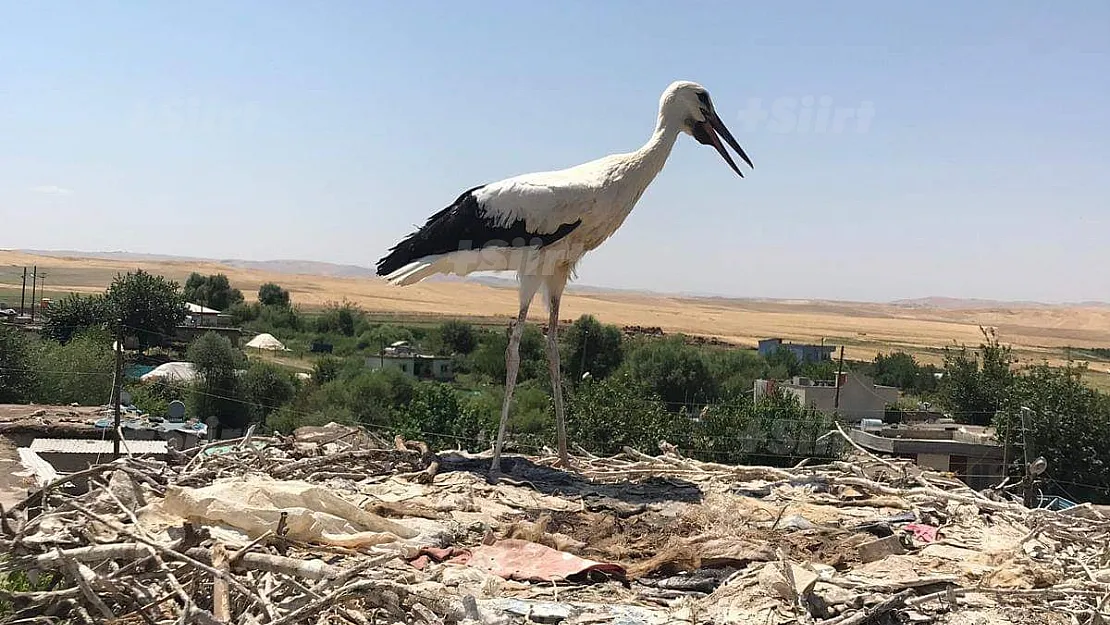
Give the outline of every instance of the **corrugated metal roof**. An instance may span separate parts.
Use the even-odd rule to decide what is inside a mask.
[[[109,454],[113,453],[113,440],[83,439],[63,439],[35,438],[29,448],[36,453],[64,453]],[[120,445],[121,453],[129,453],[134,455],[157,454],[167,454],[168,443],[163,440],[137,440],[133,441],[122,441]]]

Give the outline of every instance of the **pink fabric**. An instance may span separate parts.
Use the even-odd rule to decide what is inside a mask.
[[[532,542],[515,539],[500,540],[492,545],[483,545],[474,549],[468,562],[469,566],[485,570],[502,578],[520,581],[549,581],[564,580],[571,576],[592,571],[597,571],[620,577],[625,576],[625,569],[617,564],[601,563],[585,559]]]
[[[911,523],[904,526],[904,529],[913,532],[914,538],[927,543],[931,543],[937,541],[938,532],[938,528],[929,525],[913,523]]]
[[[410,564],[416,568],[422,570],[432,562],[448,562],[460,564],[466,564],[472,555],[469,550],[451,547],[449,548],[425,547],[420,550],[415,558],[410,560]]]

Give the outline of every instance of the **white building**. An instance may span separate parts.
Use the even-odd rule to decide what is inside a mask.
[[[399,341],[383,349],[378,355],[368,357],[365,362],[371,370],[393,368],[413,377],[446,381],[452,379],[453,375],[452,360],[448,357],[420,354],[405,341]]]
[[[875,385],[873,381],[866,376],[851,372],[846,372],[841,375],[839,383],[835,380],[816,381],[796,375],[791,381],[756,380],[754,386],[754,396],[756,400],[776,389],[786,394],[795,396],[803,407],[816,409],[821,412],[831,414],[835,412],[849,421],[859,421],[863,419],[882,419],[887,407],[896,403],[899,398],[899,388]],[[837,395],[839,385],[839,404]]]

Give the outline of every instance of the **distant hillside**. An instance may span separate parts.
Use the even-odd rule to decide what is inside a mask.
[[[957,298],[932,296],[922,298],[893,300],[890,305],[912,308],[921,308],[947,310],[985,310],[1015,308],[1027,309],[1073,307],[1110,307],[1110,303],[1094,301],[1055,303],[1055,304],[1031,301],[1010,301],[972,298]]]
[[[248,269],[267,272],[291,274],[328,276],[333,277],[375,277],[375,271],[370,268],[356,265],[328,263],[319,261],[285,260],[254,261],[231,259],[220,259],[219,263],[243,269]]]
[[[171,262],[214,262],[241,269],[280,274],[306,275],[343,278],[377,278],[373,268],[356,265],[292,259],[257,261],[234,259],[214,259],[168,255],[134,253],[122,251],[94,252],[63,250],[18,250],[25,253],[53,257],[91,258],[122,261]],[[1053,309],[1078,307],[1089,308],[1110,308],[1110,303],[1093,301],[1053,304],[1029,301],[1008,301],[984,299],[931,296],[919,298],[893,300],[888,305],[906,308],[947,311],[980,311],[1006,309]],[[625,289],[572,283],[566,291],[584,295],[637,295],[653,297],[671,297],[736,304],[741,302],[754,303],[808,305],[831,305],[857,303],[826,300],[751,298],[692,292],[665,292],[643,289]],[[511,271],[492,275],[480,275],[463,278],[452,276],[434,276],[426,281],[433,283],[475,283],[498,288],[514,288],[517,283]]]

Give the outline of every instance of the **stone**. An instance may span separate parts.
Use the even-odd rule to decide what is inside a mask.
[[[790,600],[793,596],[790,584],[782,572],[778,563],[768,562],[761,570],[758,576],[759,585],[771,595]],[[819,578],[815,572],[796,564],[790,563],[791,570],[794,578],[795,586],[799,595],[804,597],[810,593]]]
[[[850,590],[836,585],[820,582],[814,586],[813,593],[822,598],[829,606],[844,605],[850,606],[854,604],[857,594]]]
[[[858,549],[860,558],[865,563],[879,560],[891,555],[901,555],[906,553],[899,536],[892,535],[887,537],[879,539],[860,545]]]

